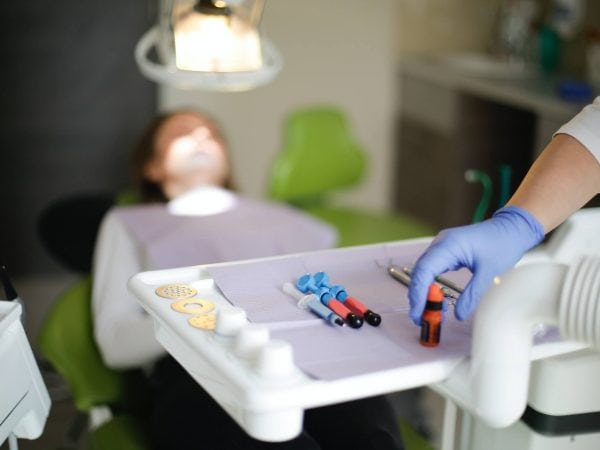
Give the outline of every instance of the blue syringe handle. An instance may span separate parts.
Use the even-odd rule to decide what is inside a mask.
[[[297,300],[297,306],[305,310],[309,310],[333,325],[344,326],[344,321],[338,314],[334,313],[331,309],[324,305],[316,295],[309,293],[305,294],[296,289],[291,283],[284,283],[283,290]]]
[[[329,322],[333,325],[335,324],[340,325],[344,323],[343,319],[322,303],[319,300],[316,296],[310,296],[307,305],[310,309],[313,312]]]

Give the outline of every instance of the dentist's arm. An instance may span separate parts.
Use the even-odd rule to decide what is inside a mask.
[[[594,148],[594,155],[576,138],[566,134],[557,134],[532,166],[527,175],[505,208],[498,210],[489,220],[476,224],[443,230],[419,259],[413,269],[411,285],[409,290],[410,316],[415,324],[420,324],[428,287],[437,275],[447,271],[466,267],[472,272],[473,277],[458,300],[455,309],[455,315],[460,320],[465,320],[470,316],[495,277],[513,267],[526,251],[537,245],[543,238],[544,234],[553,229],[600,191],[600,165],[597,158],[600,148]],[[587,140],[584,127],[582,140],[588,145],[596,145],[595,136]],[[600,129],[600,120],[596,120],[594,130]],[[596,119],[600,116],[595,112]]]
[[[552,140],[540,157],[536,160],[521,184],[507,205],[512,205],[525,209],[535,216],[547,232],[555,228],[574,212],[579,209],[600,191],[600,164],[593,154],[576,139],[566,134],[558,134]]]

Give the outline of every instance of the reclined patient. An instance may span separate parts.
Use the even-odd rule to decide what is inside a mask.
[[[403,448],[392,410],[383,396],[310,410],[305,413],[304,431],[299,437],[284,443],[264,443],[249,437],[161,346],[154,337],[153,321],[127,290],[127,280],[142,271],[230,261],[330,248],[336,244],[336,232],[330,226],[288,206],[245,198],[232,190],[231,171],[224,138],[215,123],[205,115],[192,111],[179,111],[155,118],[144,134],[133,154],[133,178],[141,204],[112,208],[103,219],[94,252],[92,302],[95,337],[106,364],[114,369],[143,368],[148,374],[152,391],[152,437],[158,449],[253,449],[272,448],[325,449],[329,448],[394,449]],[[201,443],[197,439],[199,427],[203,429]]]

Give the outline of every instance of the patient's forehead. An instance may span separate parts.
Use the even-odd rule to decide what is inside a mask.
[[[200,115],[192,113],[178,113],[165,120],[158,130],[156,138],[156,148],[159,150],[168,147],[172,141],[182,136],[189,134],[197,129],[206,129],[207,137],[211,137],[220,141],[221,138],[215,125],[208,119]]]

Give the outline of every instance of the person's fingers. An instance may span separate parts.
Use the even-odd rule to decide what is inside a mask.
[[[479,302],[491,284],[494,276],[476,271],[462,293],[459,297],[455,306],[455,317],[461,321],[468,319],[476,308]]]
[[[434,274],[423,269],[415,271],[414,268],[411,277],[411,281],[409,289],[409,298],[410,312],[409,314],[411,319],[415,325],[420,326],[421,322],[421,317],[423,313],[425,305],[427,293],[430,285],[434,279]]]
[[[432,246],[421,256],[414,267],[411,272],[411,282],[409,288],[410,319],[419,327],[426,302],[427,293],[436,276],[449,270],[455,263],[449,256],[447,252],[437,246]]]

